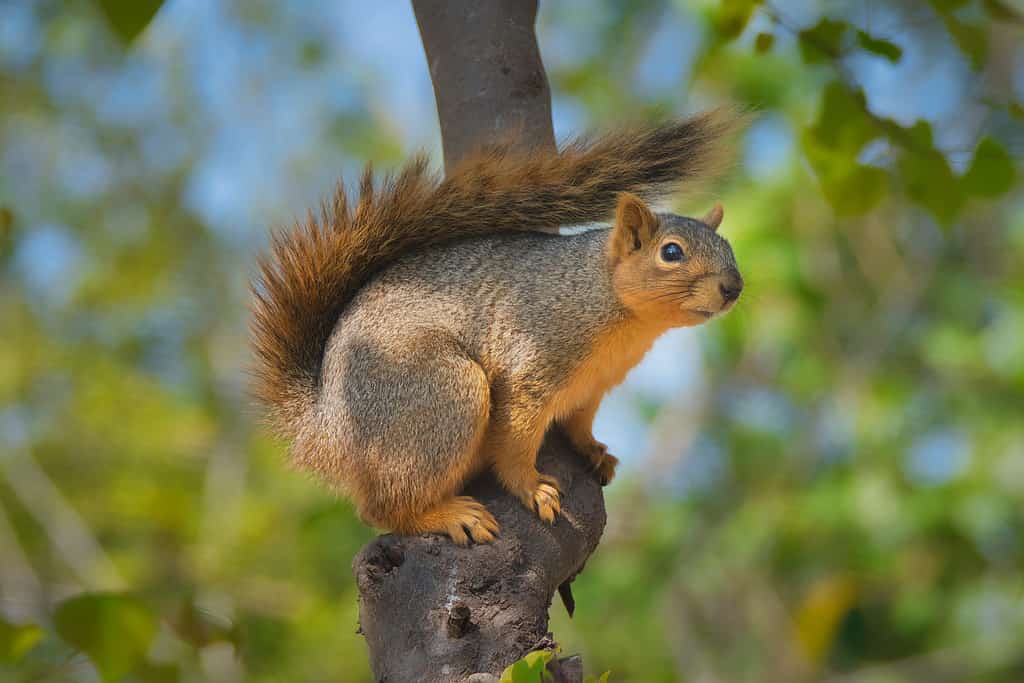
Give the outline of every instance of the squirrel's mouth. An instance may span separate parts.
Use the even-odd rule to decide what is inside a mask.
[[[706,320],[708,320],[714,317],[728,312],[733,306],[735,302],[725,302],[719,310],[715,311],[707,309],[692,309],[692,312],[702,317]]]

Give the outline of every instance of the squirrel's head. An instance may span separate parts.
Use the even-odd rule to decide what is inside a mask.
[[[697,325],[729,310],[739,297],[743,284],[730,244],[716,232],[723,218],[722,205],[717,205],[701,220],[669,214],[655,214],[636,196],[624,192],[619,199],[615,223],[609,239],[607,255],[612,268],[615,289],[623,304],[640,318],[672,327]]]

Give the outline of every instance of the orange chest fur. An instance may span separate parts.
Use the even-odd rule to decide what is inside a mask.
[[[600,400],[607,391],[622,382],[629,370],[636,366],[650,348],[661,331],[653,327],[631,322],[618,325],[598,338],[590,352],[556,393],[551,407],[553,419],[566,417],[578,408]]]

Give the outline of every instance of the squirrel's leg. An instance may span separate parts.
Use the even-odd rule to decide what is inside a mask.
[[[347,488],[362,518],[371,525],[404,534],[444,533],[460,544],[491,541],[499,530],[497,522],[482,504],[467,496],[457,496],[467,479],[485,467],[480,451],[490,412],[489,384],[482,368],[442,332],[422,332],[412,337],[393,339],[374,345],[354,344],[344,349],[345,366],[337,386],[338,422],[354,455],[346,469]]]
[[[504,487],[519,498],[527,508],[535,511],[542,520],[552,524],[560,510],[560,485],[556,478],[540,473],[536,468],[536,458],[549,422],[542,408],[527,397],[518,394],[495,402],[484,450],[491,457],[493,470]]]
[[[608,452],[605,444],[595,439],[592,432],[593,421],[601,401],[601,396],[583,405],[558,422],[561,426],[577,451],[589,459],[603,486],[609,484],[614,477],[619,460]]]

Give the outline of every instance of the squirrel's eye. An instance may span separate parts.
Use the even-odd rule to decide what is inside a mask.
[[[684,253],[680,245],[674,242],[668,242],[661,247],[661,256],[664,261],[681,261],[684,257]]]

